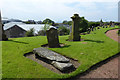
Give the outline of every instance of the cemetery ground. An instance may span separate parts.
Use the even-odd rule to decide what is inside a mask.
[[[24,57],[25,52],[26,53],[33,52],[31,51],[35,48],[41,47],[41,45],[46,44],[47,44],[47,40],[46,36],[27,37],[21,38],[13,38],[8,40],[10,41],[2,41],[2,77],[5,78],[57,78],[67,78],[75,76],[79,74],[80,73],[84,72],[90,68],[92,66],[110,57],[119,53],[118,48],[118,42],[113,40],[110,38],[106,36],[105,32],[112,29],[118,28],[118,26],[114,27],[108,28],[101,28],[91,32],[91,34],[83,35],[81,35],[82,39],[84,39],[84,41],[77,41],[73,42],[67,41],[68,37],[69,36],[59,36],[60,43],[62,43],[66,45],[60,48],[48,48],[58,53],[74,59],[77,60],[80,64],[80,65],[74,72],[67,74],[59,74],[54,72],[32,60],[28,58]]]

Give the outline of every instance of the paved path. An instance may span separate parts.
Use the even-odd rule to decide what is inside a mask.
[[[116,41],[120,43],[120,35],[119,37],[117,33],[118,29],[114,29],[116,30],[111,30],[106,33],[107,36]]]
[[[118,78],[118,74],[119,76],[118,71],[118,60],[120,60],[120,54],[117,55],[103,62],[98,65],[94,66],[96,67],[90,68],[93,70],[89,70],[86,72],[77,76],[73,79],[71,80],[79,80],[81,78]],[[117,33],[118,29],[114,29],[116,30],[111,30],[106,33],[107,36],[116,41],[120,41],[118,40],[118,36]]]

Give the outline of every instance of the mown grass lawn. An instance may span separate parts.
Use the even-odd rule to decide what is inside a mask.
[[[118,42],[115,41],[106,36],[105,33],[107,30],[114,29],[114,28],[102,28],[100,29],[95,31],[90,34],[80,36],[84,39],[84,41],[72,42],[66,41],[68,38],[68,36],[61,36],[59,37],[60,41],[60,43],[64,43],[68,45],[68,46],[61,48],[48,48],[59,53],[67,56],[78,60],[80,64],[81,64],[77,70],[69,74],[59,74],[55,73],[39,64],[23,56],[26,53],[30,52],[35,48],[42,47],[40,46],[47,43],[47,39],[46,36],[28,37],[21,38],[17,38],[9,39],[9,41],[2,41],[2,77],[5,78],[65,78],[77,75],[78,74],[85,71],[93,65],[105,59],[118,53]],[[86,44],[83,44],[83,42],[86,42]],[[115,28],[118,28],[117,25]],[[81,54],[82,53],[84,54]]]

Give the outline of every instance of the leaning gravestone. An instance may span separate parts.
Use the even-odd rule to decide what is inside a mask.
[[[8,40],[8,39],[5,34],[4,31],[1,19],[1,11],[0,13],[0,41],[3,40],[4,41]]]
[[[60,47],[59,42],[58,36],[58,32],[57,29],[53,28],[49,28],[51,29],[47,30],[47,34],[48,46],[51,48],[56,48]]]
[[[78,14],[73,14],[75,15],[71,17],[72,19],[72,31],[69,37],[69,41],[80,41],[80,35],[79,31],[80,25],[80,18]]]

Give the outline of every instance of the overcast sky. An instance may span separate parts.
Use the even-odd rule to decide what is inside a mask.
[[[30,19],[39,20],[43,20],[47,18],[49,18],[56,22],[62,22],[64,20],[71,20],[70,18],[74,13],[78,13],[80,17],[84,16],[87,20],[92,21],[100,21],[98,20],[103,19],[103,21],[118,21],[118,1],[120,0],[83,0],[85,1],[81,0],[1,0],[0,3],[0,7],[2,15],[2,17],[14,18],[17,19],[26,20]]]

